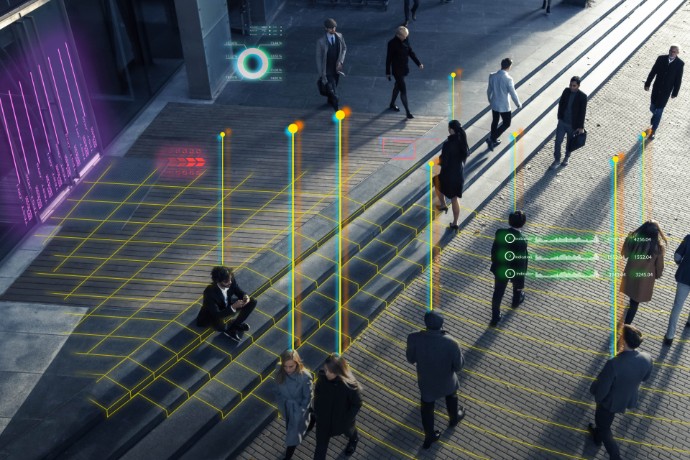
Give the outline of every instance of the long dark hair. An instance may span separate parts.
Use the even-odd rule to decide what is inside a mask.
[[[461,136],[466,137],[465,131],[462,127],[461,123],[457,120],[452,120],[448,123],[448,127],[453,130],[456,136]]]
[[[349,366],[344,358],[336,353],[329,355],[325,362],[324,366],[328,369],[328,371],[334,374],[352,389],[356,389],[360,388],[359,382],[355,378],[350,369]]]
[[[656,256],[661,250],[667,246],[667,239],[664,233],[661,229],[657,221],[653,220],[648,220],[634,231],[630,233],[623,244],[627,245],[628,253],[632,255],[645,255]]]

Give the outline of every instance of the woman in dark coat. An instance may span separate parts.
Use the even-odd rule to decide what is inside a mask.
[[[350,438],[344,453],[348,456],[355,452],[358,441],[358,434],[355,422],[356,416],[362,406],[361,395],[361,387],[352,374],[344,358],[336,354],[331,354],[327,359],[323,368],[319,373],[314,392],[314,408],[316,416],[316,444],[314,460],[325,460],[330,437],[344,434]]]
[[[619,292],[626,294],[630,299],[630,304],[625,317],[625,324],[631,324],[637,311],[639,304],[650,301],[652,297],[655,280],[661,277],[664,269],[664,258],[667,241],[666,237],[656,221],[649,220],[627,236],[621,251],[621,255],[628,259],[625,268]]]
[[[302,441],[307,432],[311,429],[314,419],[310,415],[310,410],[312,403],[313,376],[309,370],[305,368],[296,350],[289,350],[282,353],[280,366],[276,378],[277,383],[275,391],[277,405],[286,425],[286,453],[285,460],[291,459],[297,447]]]
[[[403,26],[399,26],[396,31],[396,36],[388,42],[386,62],[386,74],[389,81],[391,80],[391,72],[395,80],[395,83],[390,104],[389,109],[397,112],[399,109],[395,104],[399,93],[406,111],[406,115],[408,119],[414,118],[409,109],[407,95],[405,78],[409,73],[408,60],[411,58],[420,69],[425,68],[413,51],[408,40],[409,30]]]
[[[458,223],[460,211],[460,200],[464,186],[464,164],[470,153],[466,134],[459,121],[453,120],[448,124],[449,135],[443,146],[439,162],[441,169],[440,173],[435,179],[434,183],[436,192],[441,205],[438,209],[443,212],[447,212],[445,197],[451,198],[453,216],[453,222],[449,225],[450,230],[459,231]]]

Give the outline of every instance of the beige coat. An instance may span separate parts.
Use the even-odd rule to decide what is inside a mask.
[[[630,254],[629,247],[626,240],[621,251],[621,255],[628,259],[625,268],[620,288],[620,292],[625,294],[630,298],[641,303],[650,301],[652,297],[655,280],[663,276],[665,248],[663,245],[655,256],[651,256],[635,254]]]

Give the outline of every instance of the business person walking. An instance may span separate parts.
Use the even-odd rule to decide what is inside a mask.
[[[407,95],[407,91],[405,78],[409,73],[408,59],[412,59],[421,71],[424,67],[413,51],[408,40],[409,32],[406,27],[401,26],[396,29],[396,36],[388,42],[386,62],[386,75],[390,82],[392,73],[395,80],[391,101],[389,105],[389,109],[397,112],[400,109],[395,104],[399,93],[406,111],[406,115],[408,119],[414,118],[409,109]]]
[[[670,346],[675,336],[676,326],[684,304],[690,292],[690,235],[686,235],[682,242],[674,254],[674,260],[678,266],[675,276],[677,284],[674,303],[670,317],[666,335],[665,333],[664,344]],[[690,328],[690,317],[686,323],[686,328]]]
[[[504,58],[501,62],[501,70],[490,74],[487,90],[487,97],[491,106],[492,114],[491,132],[489,136],[486,140],[489,149],[492,150],[501,143],[499,137],[511,126],[511,110],[510,97],[519,109],[522,106],[514,87],[514,83],[512,78],[508,73],[512,66],[513,62],[510,58]],[[499,116],[502,120],[500,127],[498,126]]]
[[[611,426],[617,413],[623,413],[629,408],[637,407],[639,388],[642,382],[647,380],[651,373],[653,366],[652,358],[648,353],[636,351],[642,341],[642,334],[636,327],[625,324],[622,336],[625,349],[613,358],[609,359],[595,381],[591,384],[590,391],[596,400],[595,424],[589,424],[588,429],[594,441],[598,446],[603,443],[611,459],[611,460],[621,460],[619,448],[612,435]]]

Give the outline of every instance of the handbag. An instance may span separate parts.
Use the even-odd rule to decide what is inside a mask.
[[[572,152],[581,148],[585,145],[587,137],[587,132],[585,131],[579,134],[575,133],[568,137],[566,144],[566,151]]]

